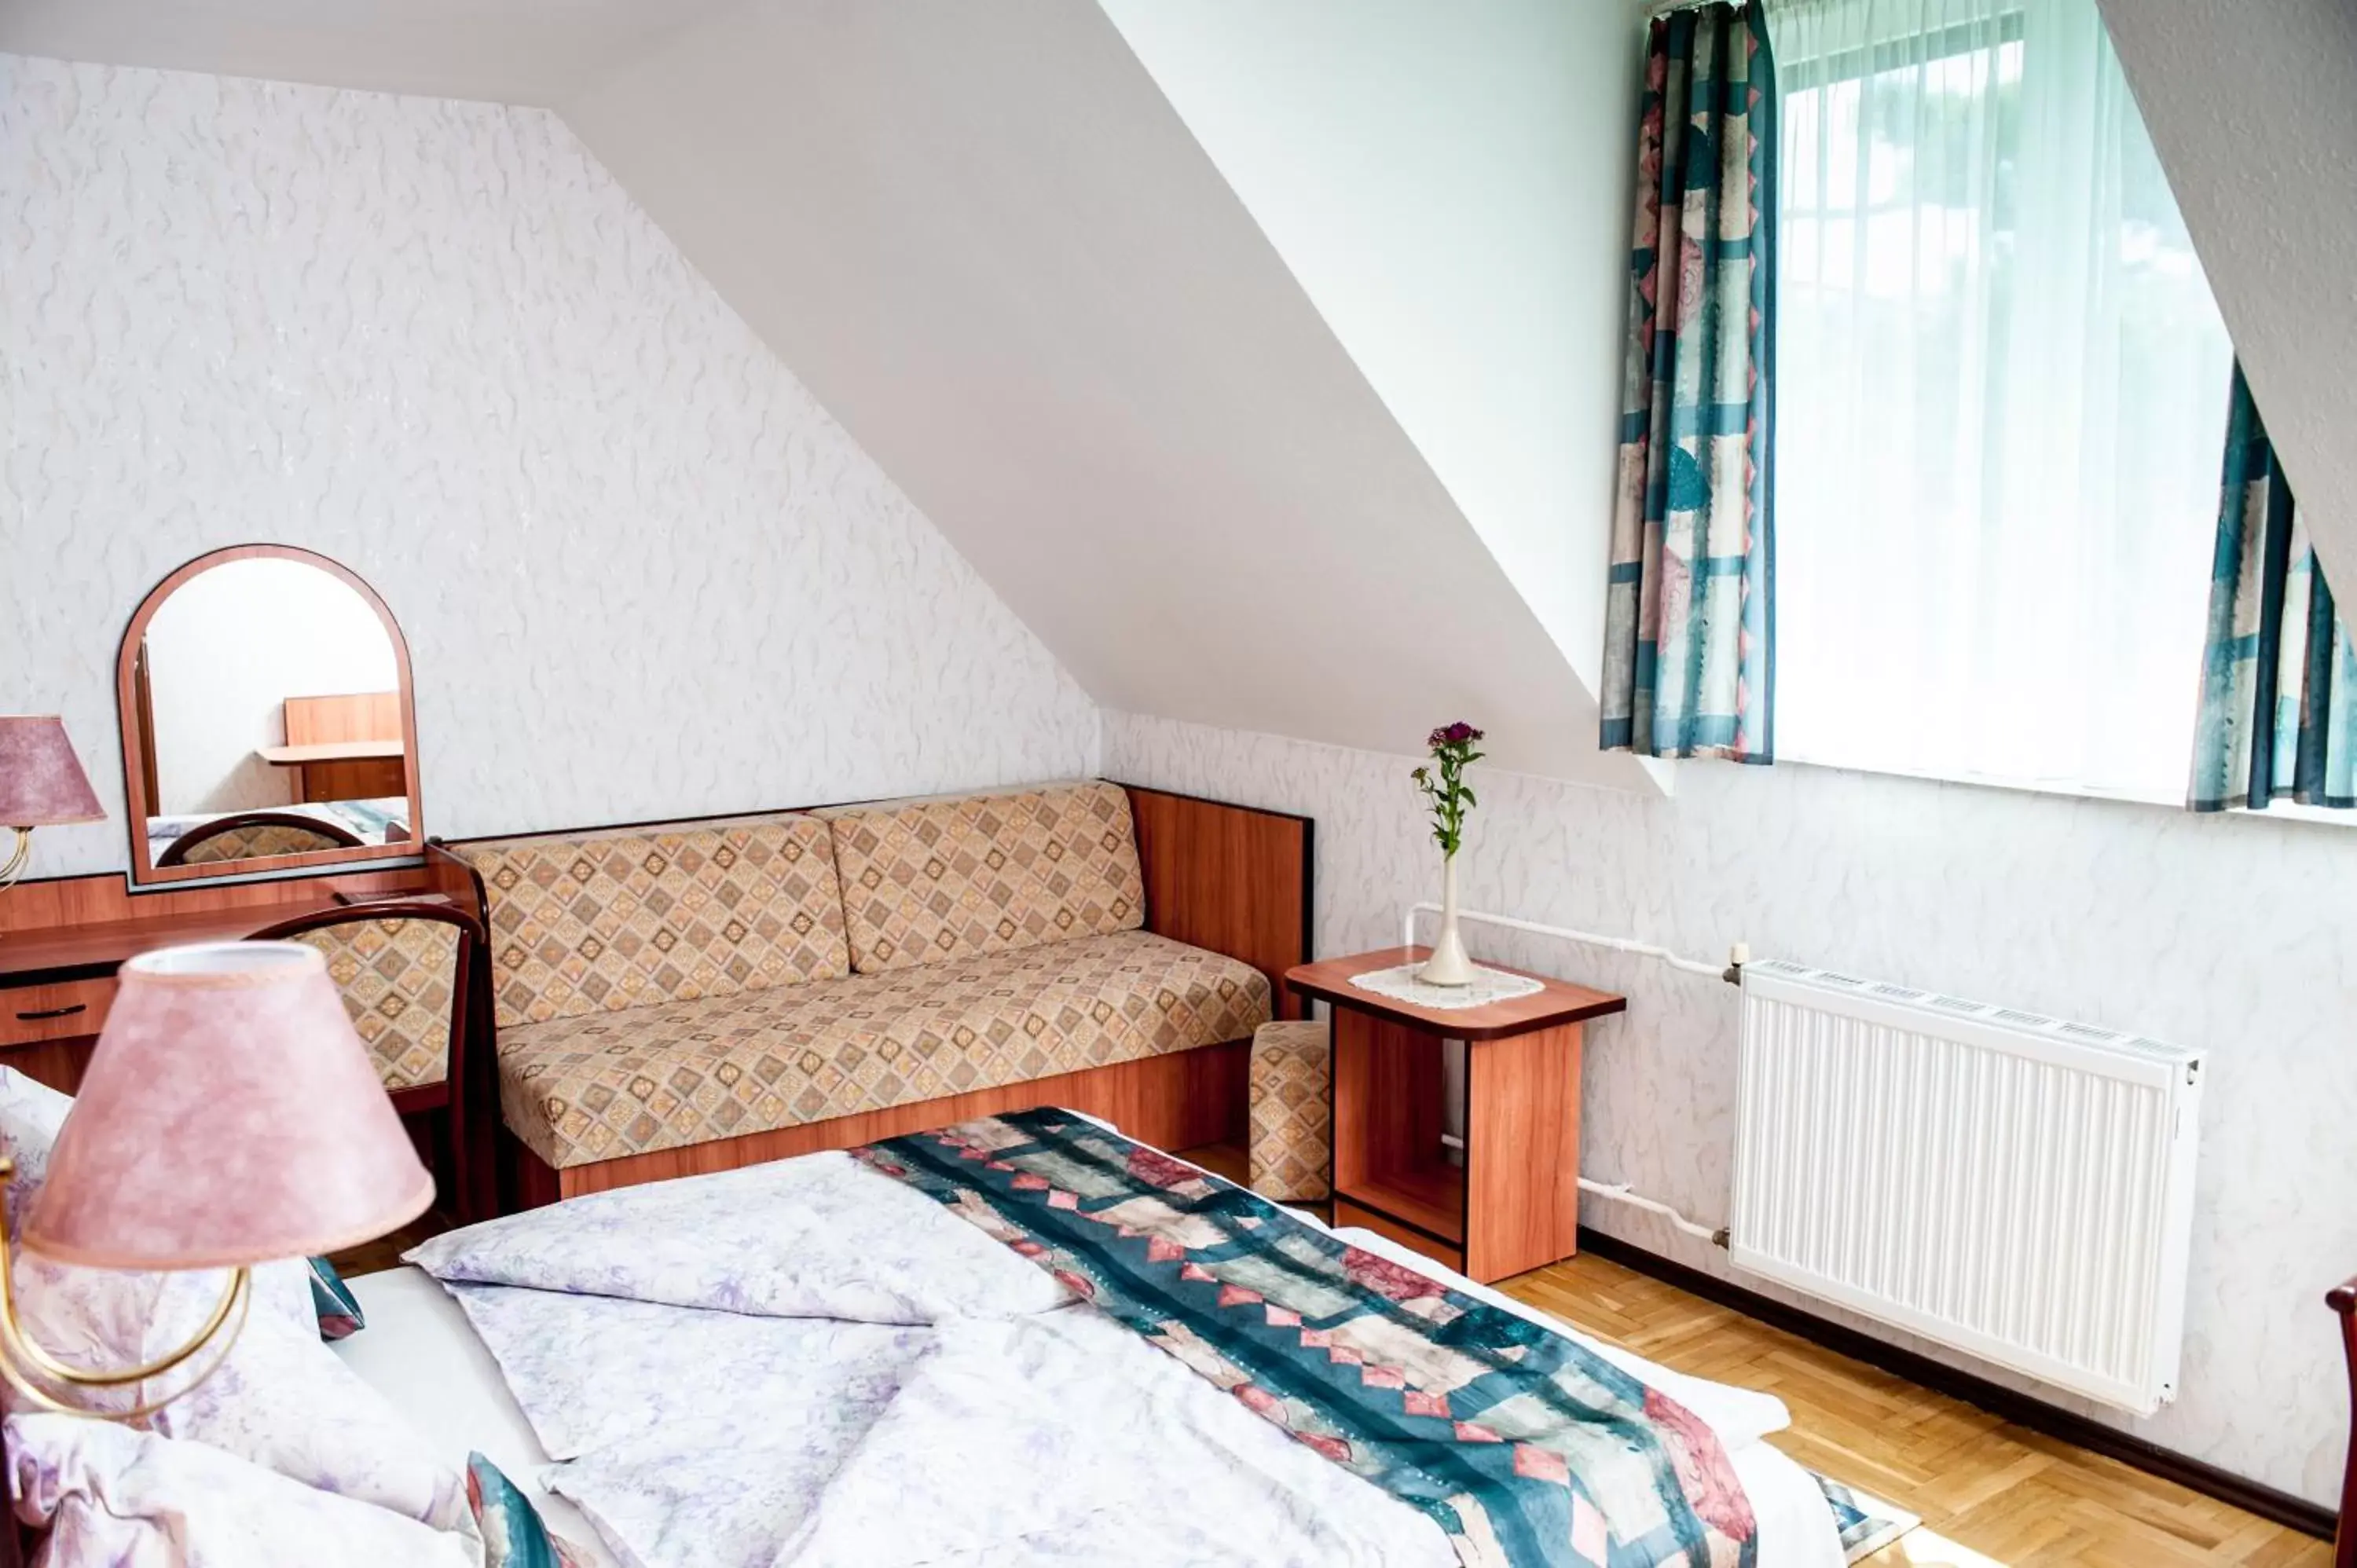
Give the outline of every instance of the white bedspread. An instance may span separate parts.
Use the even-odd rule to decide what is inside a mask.
[[[1431,1520],[1301,1445],[1094,1309],[1069,1304],[1043,1273],[921,1196],[834,1154],[601,1195],[436,1239],[409,1256],[444,1281],[494,1357],[552,1466],[533,1480],[579,1507],[617,1562],[637,1568],[1044,1564],[1279,1564],[1448,1568],[1455,1555]],[[1833,1568],[1841,1562],[1829,1515],[1807,1477],[1756,1439],[1784,1422],[1775,1400],[1689,1379],[1611,1353],[1717,1429],[1761,1520],[1760,1568]]]

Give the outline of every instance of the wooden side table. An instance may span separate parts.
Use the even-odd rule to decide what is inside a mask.
[[[1580,1067],[1584,1021],[1626,1010],[1626,998],[1539,976],[1544,988],[1524,997],[1469,1008],[1421,1007],[1355,986],[1351,977],[1423,960],[1427,949],[1388,949],[1294,967],[1286,977],[1291,990],[1331,1005],[1334,1223],[1372,1230],[1484,1283],[1570,1257],[1577,1250]],[[1450,1161],[1443,1143],[1443,1041],[1467,1041],[1463,1161]]]

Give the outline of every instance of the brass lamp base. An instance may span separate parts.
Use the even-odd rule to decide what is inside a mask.
[[[99,1370],[76,1367],[60,1360],[32,1339],[20,1322],[13,1278],[12,1240],[8,1231],[5,1204],[0,1202],[0,1376],[38,1407],[54,1412],[127,1422],[149,1416],[204,1383],[225,1361],[245,1323],[251,1301],[250,1269],[237,1266],[221,1297],[198,1332],[181,1347],[150,1362],[119,1369]],[[184,1385],[158,1398],[117,1410],[78,1405],[48,1388],[109,1390],[134,1386],[187,1365],[218,1337],[217,1350]],[[0,1157],[0,1187],[14,1178],[14,1162]],[[24,830],[19,830],[20,860]]]

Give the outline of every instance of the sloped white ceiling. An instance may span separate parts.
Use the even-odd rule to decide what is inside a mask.
[[[1412,0],[1275,5],[1264,0],[1099,0],[1378,393],[1590,690],[1600,679],[1610,506],[1616,489],[1630,274],[1634,126],[1643,41],[1640,12],[1615,0],[1488,0],[1466,6]]]
[[[1593,606],[1526,552],[1549,508],[1530,501],[1531,448],[1499,444],[1401,370],[1418,358],[1462,385],[1480,377],[1442,317],[1407,323],[1386,351],[1367,325],[1431,302],[1399,294],[1391,257],[1350,279],[1329,232],[1322,274],[1279,202],[1286,170],[1228,160],[1262,214],[1258,224],[1100,9],[1089,0],[11,0],[0,8],[0,49],[553,105],[1102,702],[1148,713],[1388,749],[1408,748],[1432,719],[1461,712],[1494,727],[1500,762],[1565,777],[1636,786],[1647,776],[1593,751],[1593,700],[1577,673]],[[2357,583],[2357,446],[2340,431],[2346,367],[2356,362],[2357,12],[2344,0],[2100,0],[2330,571]],[[1227,136],[1165,52],[1160,68],[1213,144]],[[1150,10],[1113,0],[1149,55]],[[1315,42],[1275,27],[1278,49]],[[1621,0],[1580,1],[1626,18]]]
[[[1415,748],[1431,725],[1461,714],[1490,726],[1499,763],[1566,778],[1641,785],[1630,759],[1598,754],[1594,704],[1570,665],[1104,14],[1081,0],[754,1],[694,27],[565,107],[577,133],[1102,703],[1127,710],[1393,751]]]
[[[72,57],[551,103],[737,309],[1102,703],[1147,714],[1393,751],[1415,749],[1430,725],[1463,715],[1488,725],[1501,766],[1650,790],[1653,779],[1628,757],[1599,755],[1590,692],[1157,87],[1093,0],[759,0],[684,7],[597,0],[17,0],[0,46]]]
[[[737,0],[0,0],[0,51],[118,65],[142,66],[554,108],[564,97],[634,59],[658,38]]]
[[[2352,437],[2350,379],[2357,361],[2357,0],[2100,0],[2101,8],[2291,484],[2344,607],[2357,602],[2357,437]]]

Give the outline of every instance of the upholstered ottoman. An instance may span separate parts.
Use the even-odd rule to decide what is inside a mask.
[[[1278,1201],[1323,1201],[1330,1196],[1330,1053],[1327,1024],[1314,1021],[1275,1021],[1260,1025],[1254,1036],[1249,1072],[1250,1139],[1249,1184],[1254,1192]]]

